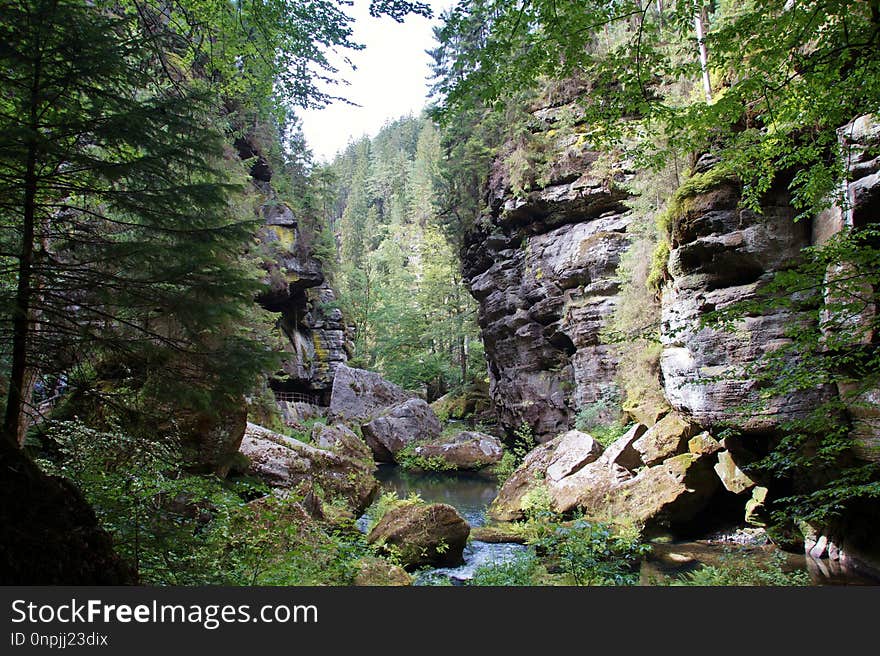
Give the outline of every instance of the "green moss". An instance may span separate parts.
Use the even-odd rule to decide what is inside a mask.
[[[651,267],[645,283],[647,288],[651,291],[658,293],[662,288],[664,283],[669,277],[668,266],[667,266],[671,248],[669,241],[663,238],[656,246],[652,255]]]
[[[688,178],[673,194],[668,201],[665,210],[657,216],[657,225],[661,234],[670,235],[676,222],[685,216],[692,206],[692,199],[713,189],[726,182],[735,182],[738,178],[728,166],[719,165],[703,173],[697,173]]]

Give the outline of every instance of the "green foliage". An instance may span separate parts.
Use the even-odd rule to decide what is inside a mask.
[[[669,279],[669,275],[667,267],[671,248],[668,240],[661,240],[656,246],[651,256],[651,265],[649,274],[645,282],[646,287],[654,293],[660,293],[665,282]]]
[[[637,566],[643,556],[650,552],[650,546],[641,542],[638,532],[617,530],[609,524],[589,522],[585,520],[576,520],[570,524],[549,524],[531,543],[540,551],[546,552],[572,580],[577,585],[637,585],[639,578]]]
[[[816,403],[807,414],[781,423],[782,438],[763,459],[751,465],[752,470],[788,483],[793,493],[773,501],[773,517],[777,522],[805,521],[822,525],[840,518],[856,502],[880,498],[880,465],[851,458],[858,446],[847,416],[874,408],[867,394],[880,384],[880,356],[872,342],[880,324],[876,315],[867,310],[874,290],[880,285],[880,249],[876,246],[880,231],[870,228],[857,231],[842,231],[823,245],[805,249],[798,265],[778,273],[752,297],[708,316],[705,323],[718,329],[733,330],[744,317],[786,311],[819,319],[815,321],[790,321],[785,332],[788,341],[747,367],[744,374],[758,381],[759,395],[735,412],[753,414],[762,412],[770,404],[794,394],[812,393],[835,386],[840,392]]]
[[[440,141],[434,124],[423,118],[408,117],[388,124],[373,140],[365,138],[353,144],[328,167],[330,183],[324,210],[324,224],[335,226],[339,237],[339,261],[334,280],[339,289],[340,305],[356,327],[354,362],[379,371],[388,379],[410,390],[426,387],[431,398],[438,397],[451,388],[461,386],[485,373],[473,363],[482,363],[474,303],[461,278],[455,244],[438,217],[440,201]]]
[[[467,584],[473,586],[529,586],[536,585],[536,578],[540,567],[538,559],[530,550],[516,555],[512,560],[498,563],[493,563],[482,565],[475,570],[473,577]]]
[[[692,572],[680,576],[670,585],[693,586],[808,586],[812,584],[809,573],[804,569],[786,571],[784,567],[786,558],[782,552],[775,552],[767,563],[759,563],[754,559],[730,550],[721,557],[721,562],[717,565],[704,565]]]
[[[524,422],[514,431],[513,442],[512,446],[504,451],[501,461],[494,466],[492,471],[498,481],[500,487],[514,472],[521,465],[524,458],[537,444],[530,425]]]
[[[41,463],[48,472],[67,477],[83,491],[105,529],[112,534],[116,550],[139,574],[141,582],[148,585],[279,585],[350,584],[356,572],[356,560],[370,552],[359,534],[321,526],[307,518],[294,495],[283,498],[270,495],[263,483],[246,479],[235,482],[222,481],[213,477],[182,474],[176,446],[166,438],[152,442],[117,431],[98,432],[77,422],[50,422],[43,439],[51,448]]]
[[[394,456],[399,466],[407,470],[436,471],[452,471],[457,469],[456,465],[449,462],[441,456],[423,456],[416,453],[419,443],[409,443]]]
[[[522,89],[533,89],[541,78],[589,80],[589,93],[583,94],[584,119],[599,150],[621,147],[631,152],[637,165],[662,166],[672,154],[714,151],[743,183],[744,205],[757,210],[761,195],[787,170],[798,171],[791,184],[794,205],[807,213],[825,205],[842,173],[834,150],[837,129],[862,113],[875,111],[880,103],[880,59],[877,54],[879,12],[873,3],[853,3],[840,0],[800,3],[725,2],[708,5],[702,20],[708,57],[708,70],[702,70],[694,33],[695,6],[691,3],[594,2],[543,0],[518,5],[495,0],[478,0],[459,4],[445,16],[445,25],[437,32],[442,45],[435,51],[436,91],[441,99],[436,115],[444,126],[460,123],[479,107],[495,107],[501,110]],[[715,82],[708,101],[699,84],[704,72]]]

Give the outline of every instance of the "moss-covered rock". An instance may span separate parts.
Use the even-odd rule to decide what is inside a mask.
[[[395,558],[410,572],[425,565],[446,566],[458,565],[463,562],[462,554],[470,531],[469,525],[453,507],[446,504],[407,503],[394,506],[384,514],[368,535],[368,542],[375,545],[379,551]]]
[[[358,571],[353,581],[354,586],[405,586],[412,585],[412,576],[401,567],[381,558],[371,557],[362,559],[358,564]]]

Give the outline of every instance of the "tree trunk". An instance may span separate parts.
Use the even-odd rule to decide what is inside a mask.
[[[31,295],[31,280],[33,271],[34,239],[37,198],[37,167],[41,63],[41,59],[36,57],[30,95],[29,128],[31,132],[28,141],[26,159],[22,236],[19,258],[18,280],[13,314],[12,361],[3,428],[3,439],[19,444],[24,423],[23,419],[28,365],[27,349],[30,329]]]
[[[712,92],[711,83],[708,70],[708,54],[704,39],[705,25],[707,21],[706,7],[701,5],[694,19],[699,49],[699,55],[702,74],[702,80],[707,102],[711,104],[712,98]]]

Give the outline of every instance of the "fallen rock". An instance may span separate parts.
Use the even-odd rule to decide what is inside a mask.
[[[654,467],[649,467],[630,480],[604,488],[600,486],[582,489],[577,505],[588,515],[605,516],[619,519],[626,518],[638,524],[660,526],[686,522],[703,509],[720,484],[710,465],[711,459],[688,453],[673,457]]]
[[[470,530],[469,525],[453,507],[446,504],[405,503],[391,508],[368,534],[367,541],[378,546],[380,550],[396,556],[408,572],[426,565],[453,566],[463,563],[462,555]]]
[[[721,443],[710,435],[706,430],[690,439],[688,442],[688,452],[697,455],[710,455],[716,453],[722,449]]]
[[[508,543],[527,544],[529,536],[523,527],[526,525],[509,522],[501,522],[501,523],[486,525],[472,528],[470,535],[471,540],[489,543]]]
[[[648,430],[646,425],[640,424],[635,424],[623,435],[606,448],[603,454],[605,461],[612,465],[617,465],[628,470],[635,470],[644,465],[641,459],[639,452],[633,447],[633,443],[636,441]]]
[[[739,469],[734,461],[733,457],[729,451],[721,451],[718,455],[718,461],[714,466],[715,471],[725,488],[730,492],[735,494],[739,494],[755,487],[756,482]]]
[[[306,444],[290,437],[274,432],[249,422],[239,450],[250,460],[249,473],[262,479],[272,487],[291,490],[306,482],[317,483],[323,492],[325,502],[337,498],[343,498],[356,515],[361,514],[373,500],[379,489],[378,483],[372,474],[372,462],[357,459]]]
[[[386,380],[376,373],[360,369],[351,368],[343,364],[337,366],[332,389],[329,410],[330,416],[346,421],[365,421],[373,418],[387,408],[401,403],[416,396]]]
[[[677,413],[670,413],[649,429],[637,440],[633,443],[633,447],[640,455],[642,462],[646,465],[651,466],[659,463],[686,450],[686,441],[696,433],[696,428]]]
[[[336,424],[331,426],[316,424],[312,431],[311,440],[313,444],[319,448],[333,451],[341,455],[372,464],[373,455],[371,450],[363,440],[349,428],[342,424]]]
[[[538,483],[542,482],[548,466],[552,463],[560,439],[556,438],[538,446],[528,453],[521,464],[502,486],[497,495],[490,505],[487,513],[490,518],[497,521],[514,521],[526,518],[522,506],[523,497]]]
[[[395,462],[395,455],[407,445],[430,440],[439,436],[442,429],[439,420],[426,402],[417,398],[408,400],[392,407],[379,416],[362,426],[362,433],[377,462]]]
[[[596,460],[602,455],[603,448],[591,435],[575,430],[571,430],[558,437],[559,441],[552,460],[546,471],[549,479],[553,481],[557,481],[577,471],[585,465]]]
[[[420,444],[414,449],[415,455],[426,458],[439,458],[458,469],[478,469],[498,463],[503,455],[503,447],[501,442],[497,437],[477,432],[462,432],[449,439],[441,439]]]

